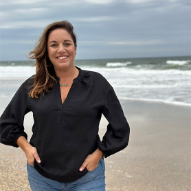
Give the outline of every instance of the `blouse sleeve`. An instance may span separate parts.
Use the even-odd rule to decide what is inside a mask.
[[[27,92],[25,88],[25,83],[23,83],[19,88],[6,108],[0,118],[0,142],[3,144],[15,147],[19,147],[16,143],[17,139],[21,136],[24,136],[26,139],[26,141],[28,137],[27,135],[24,131],[23,123],[24,119],[24,115],[30,111],[28,107],[27,106]]]
[[[122,108],[113,88],[110,84],[109,87],[105,96],[105,103],[103,109],[103,114],[109,122],[107,126],[107,130],[104,136],[102,141],[98,140],[98,147],[103,153],[105,158],[123,149],[128,145],[130,132],[130,128],[128,123],[124,115]]]

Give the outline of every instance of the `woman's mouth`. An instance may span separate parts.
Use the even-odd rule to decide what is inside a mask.
[[[59,60],[63,60],[67,59],[68,56],[61,56],[59,57],[55,57]]]

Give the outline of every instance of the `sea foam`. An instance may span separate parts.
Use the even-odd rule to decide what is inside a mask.
[[[119,66],[117,67],[122,66],[126,66],[132,64],[131,62],[127,62],[123,63],[119,62],[111,63],[110,62],[105,65],[109,67],[114,67]]]
[[[191,60],[180,61],[178,60],[167,60],[166,62],[167,64],[176,65],[182,65],[189,64],[190,61],[191,63]]]

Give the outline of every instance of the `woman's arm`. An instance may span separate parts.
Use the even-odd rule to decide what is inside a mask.
[[[17,140],[16,142],[18,146],[22,149],[25,154],[28,161],[29,165],[34,166],[34,159],[36,159],[36,161],[40,163],[41,161],[36,149],[36,148],[30,145],[24,136],[20,136]]]
[[[28,142],[24,136],[20,136],[17,140],[16,142],[19,147],[24,151],[22,152],[26,152],[28,149],[29,148],[31,147],[30,143]]]
[[[24,130],[23,122],[24,120],[24,116],[31,110],[28,106],[27,99],[28,96],[26,88],[27,84],[26,80],[19,88],[6,108],[1,116],[0,121],[0,142],[3,144],[15,147],[20,147],[24,152],[27,158],[29,164],[33,166],[34,160],[35,159],[39,162],[39,157],[36,148],[30,145],[27,140],[28,136]]]
[[[107,86],[105,96],[105,103],[103,109],[103,114],[109,122],[107,126],[107,130],[104,136],[102,141],[98,140],[98,148],[102,151],[106,158],[111,155],[123,149],[128,145],[130,132],[130,128],[123,111],[120,103],[112,86],[108,83]]]
[[[25,81],[19,88],[8,105],[5,109],[3,113],[0,118],[0,142],[3,144],[15,147],[19,147],[18,146],[16,142],[17,140],[20,136],[24,136],[27,140],[27,135],[24,129],[23,123],[25,114],[29,112],[31,110],[28,108],[27,99],[27,92],[25,88],[26,84]]]
[[[105,103],[102,111],[109,123],[107,126],[107,130],[103,138],[103,139],[102,143],[99,139],[98,144],[98,148],[91,154],[87,156],[87,157],[81,166],[80,170],[82,170],[86,167],[87,169],[91,171],[91,170],[95,169],[100,159],[103,157],[105,158],[125,148],[128,144],[129,140],[130,128],[128,123],[124,115],[122,108],[113,88],[109,83],[106,89],[105,99]]]

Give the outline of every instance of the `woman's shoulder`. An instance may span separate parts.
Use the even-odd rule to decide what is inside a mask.
[[[100,88],[102,86],[108,88],[106,87],[111,86],[110,84],[104,75],[97,71],[87,70],[83,70],[84,72],[84,78],[89,78],[90,81],[93,81],[94,84],[99,84]]]
[[[27,78],[24,82],[24,84],[33,84],[34,82],[35,74],[33,74],[33,75]]]
[[[103,82],[108,80],[104,77],[105,76],[100,73],[96,71],[90,70],[83,70],[84,72],[84,76],[88,76],[93,79],[96,80],[103,81]]]
[[[21,88],[22,86],[25,90],[29,90],[31,86],[32,86],[34,82],[35,74],[33,74],[33,75],[27,78],[21,85]]]

